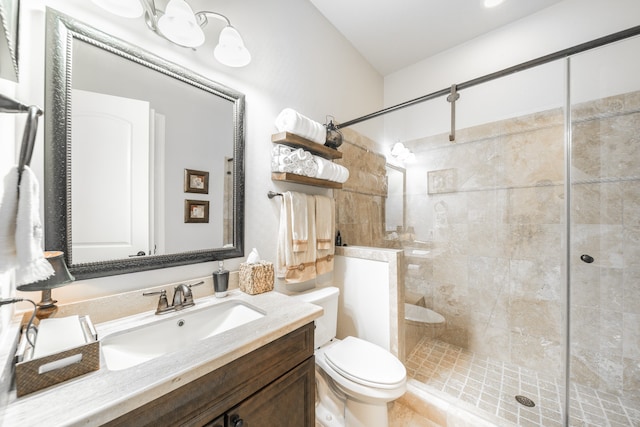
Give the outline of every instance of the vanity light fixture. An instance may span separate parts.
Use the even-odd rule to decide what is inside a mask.
[[[227,25],[220,32],[218,44],[214,50],[214,56],[220,63],[232,67],[242,67],[248,65],[251,60],[251,54],[246,48],[240,34],[231,24],[229,19],[220,13],[209,11],[200,11],[195,13],[185,0],[169,0],[163,13],[155,6],[155,0],[142,0],[138,2],[130,0],[92,0],[95,4],[104,9],[119,16],[134,18],[144,15],[145,23],[152,31],[175,44],[185,47],[195,48],[205,43],[205,36],[202,28],[207,25],[209,16],[222,21]]]

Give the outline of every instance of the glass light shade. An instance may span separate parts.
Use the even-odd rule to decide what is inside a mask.
[[[214,50],[214,57],[222,64],[233,67],[242,67],[248,65],[251,60],[251,55],[244,45],[242,38],[237,30],[230,26],[226,26],[221,32],[219,38],[219,43]]]
[[[105,10],[115,15],[127,18],[137,18],[143,15],[143,7],[139,1],[125,0],[92,0],[93,3]]]
[[[158,21],[158,27],[160,31],[166,38],[172,42],[185,47],[196,47],[202,45],[205,40],[204,32],[198,24],[191,8],[184,0],[170,0],[166,7],[165,13]]]

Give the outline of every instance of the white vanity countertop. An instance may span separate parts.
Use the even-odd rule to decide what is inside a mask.
[[[118,371],[109,371],[102,358],[100,370],[72,379],[20,398],[16,397],[15,388],[9,393],[7,406],[0,412],[0,426],[54,425],[59,426],[97,426],[116,418],[239,358],[311,322],[322,314],[322,307],[301,302],[277,292],[269,292],[252,296],[233,289],[226,298],[217,299],[209,296],[203,304],[215,304],[235,299],[244,301],[266,312],[266,316],[189,346],[183,350],[162,356],[137,366]],[[199,299],[195,299],[197,309]]]

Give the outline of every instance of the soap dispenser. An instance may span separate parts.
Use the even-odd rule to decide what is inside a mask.
[[[214,288],[215,297],[220,298],[227,296],[229,276],[229,271],[224,269],[223,265],[223,261],[219,261],[219,267],[218,271],[213,272],[213,276]]]

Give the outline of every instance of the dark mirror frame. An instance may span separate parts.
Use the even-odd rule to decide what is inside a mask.
[[[78,279],[84,279],[130,273],[155,269],[240,257],[244,257],[244,142],[245,98],[243,94],[215,82],[84,24],[53,9],[47,7],[46,18],[44,158],[45,250],[63,250],[70,272]],[[76,264],[72,264],[71,171],[71,101],[72,79],[72,52],[74,40],[79,40],[110,52],[203,90],[234,103],[234,168],[233,207],[234,211],[233,228],[233,247],[217,248],[170,254]]]

